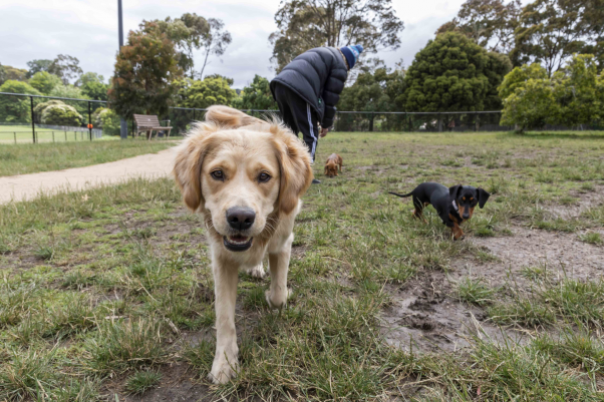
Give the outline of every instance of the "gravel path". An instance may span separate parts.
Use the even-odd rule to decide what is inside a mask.
[[[8,203],[12,200],[17,201],[31,200],[43,193],[48,194],[64,191],[73,191],[91,188],[109,184],[115,184],[139,177],[152,178],[164,177],[170,175],[173,167],[174,155],[173,149],[169,149],[153,154],[141,155],[131,158],[90,166],[63,170],[5,177],[0,177],[0,204]]]

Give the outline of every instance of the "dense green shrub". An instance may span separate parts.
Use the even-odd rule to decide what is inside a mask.
[[[31,123],[30,99],[18,96],[5,95],[0,97],[0,122],[11,123]],[[0,86],[0,92],[4,92],[20,94],[40,95],[40,92],[24,82],[12,80],[8,80]]]
[[[112,110],[107,108],[98,108],[92,116],[93,124],[95,128],[101,128],[104,135],[120,135],[120,120],[116,113]]]
[[[81,126],[83,119],[82,115],[78,113],[74,107],[63,103],[61,104],[55,103],[45,107],[42,112],[41,121],[44,124],[64,126]]]

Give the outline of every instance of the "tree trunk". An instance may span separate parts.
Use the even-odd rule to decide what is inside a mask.
[[[203,80],[203,76],[205,68],[206,67],[208,58],[210,53],[211,48],[210,46],[206,52],[205,59],[204,57],[204,62],[201,69],[200,74],[200,80]]]

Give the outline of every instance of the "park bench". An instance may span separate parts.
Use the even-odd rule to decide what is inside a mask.
[[[163,131],[167,131],[167,136],[169,137],[172,127],[162,127],[156,115],[142,115],[134,114],[134,118],[136,123],[136,136],[139,136],[141,132],[145,132],[149,141],[153,136],[154,131],[156,132]]]

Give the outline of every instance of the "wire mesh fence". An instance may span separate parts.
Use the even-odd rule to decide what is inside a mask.
[[[0,143],[24,143],[90,141],[106,136],[120,136],[120,118],[108,108],[108,103],[103,101],[63,98],[22,94],[0,93]],[[453,112],[375,112],[337,111],[333,130],[343,132],[470,132],[511,131],[515,127],[501,125],[501,111]],[[206,109],[196,108],[170,107],[167,116],[160,116],[161,125],[173,127],[171,135],[177,136],[185,134],[194,122],[204,120]],[[604,130],[604,125],[594,124],[577,127],[553,126],[544,126],[539,130]],[[279,116],[279,110],[242,110],[250,115],[261,118]],[[134,137],[138,131],[134,121],[127,121],[129,135]],[[165,132],[159,131],[158,138],[166,138]]]

